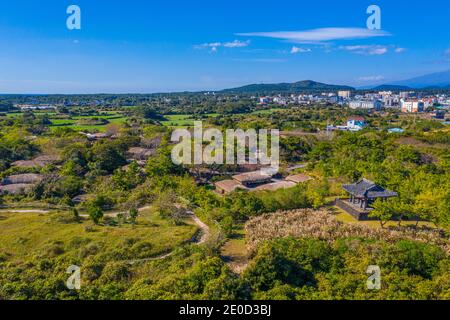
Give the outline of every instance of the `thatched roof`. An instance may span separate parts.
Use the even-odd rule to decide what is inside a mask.
[[[44,162],[53,163],[60,162],[62,160],[60,156],[56,155],[43,155],[39,156],[32,160],[36,161],[40,161]]]
[[[296,186],[296,183],[291,181],[279,181],[277,182],[271,183],[259,186],[251,190],[254,191],[275,191],[281,189],[286,189],[291,188]]]
[[[1,182],[1,185],[8,185],[27,184],[36,184],[42,181],[43,177],[42,175],[36,174],[21,174],[17,175],[13,175],[6,178]]]
[[[36,185],[32,184],[9,184],[11,185],[6,185],[0,186],[0,194],[5,193],[5,194],[18,195],[26,194],[30,192],[34,187]]]
[[[72,202],[76,203],[77,204],[85,202],[88,200],[89,200],[89,195],[85,194],[80,194],[82,195],[74,196],[76,197],[72,198]]]
[[[21,160],[12,163],[12,166],[22,168],[41,168],[46,166],[47,164],[46,162],[30,160]]]
[[[220,190],[218,191],[223,191],[226,193],[230,193],[238,189],[243,189],[243,190],[247,189],[247,188],[238,182],[234,180],[224,180],[215,183],[216,188]]]
[[[143,160],[147,159],[152,156],[156,154],[156,150],[154,149],[150,149],[138,147],[133,147],[128,150],[128,154],[134,159],[139,160]]]
[[[154,149],[152,148],[157,148],[161,145],[162,137],[163,136],[156,136],[158,137],[150,138],[143,138],[141,139],[141,143],[144,147]]]
[[[311,180],[313,179],[309,176],[304,174],[298,174],[294,175],[287,176],[285,180],[293,182],[298,184],[299,183],[303,183],[307,181]]]
[[[263,173],[260,171],[256,171],[252,172],[244,173],[237,175],[233,176],[233,179],[241,183],[260,183],[270,181],[272,177],[269,174]]]
[[[60,157],[56,155],[42,155],[30,160],[22,160],[12,163],[12,166],[16,167],[25,168],[41,168],[54,163],[61,161]]]

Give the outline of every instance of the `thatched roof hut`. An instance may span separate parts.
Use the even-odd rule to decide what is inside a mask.
[[[221,194],[227,194],[237,190],[238,189],[246,190],[247,188],[240,183],[234,180],[225,180],[217,182],[216,181],[215,185],[217,192]]]
[[[50,164],[53,164],[58,162],[61,161],[61,157],[60,157],[56,155],[42,155],[30,160],[22,160],[12,163],[12,166],[22,168],[42,168]]]
[[[17,175],[13,175],[6,178],[1,182],[1,185],[7,186],[8,185],[29,184],[33,185],[38,183],[42,181],[43,177],[42,175],[36,174],[21,174]]]
[[[297,174],[295,175],[291,175],[287,177],[286,178],[285,180],[293,182],[297,184],[306,182],[313,179],[309,176],[304,174]]]
[[[78,204],[83,203],[88,201],[90,197],[88,196],[90,195],[85,194],[81,194],[77,196],[76,195],[73,199],[72,197],[72,202],[76,204]]]
[[[33,184],[9,184],[11,185],[6,185],[0,186],[0,194],[20,195],[26,194],[30,192],[31,192],[35,185]]]
[[[250,191],[275,191],[281,189],[286,189],[291,188],[296,186],[296,183],[291,181],[277,181],[279,182],[275,182],[267,184],[262,185],[255,188]]]
[[[130,155],[131,159],[138,160],[145,160],[156,154],[156,150],[155,149],[151,149],[138,147],[133,147],[128,150],[129,157]]]

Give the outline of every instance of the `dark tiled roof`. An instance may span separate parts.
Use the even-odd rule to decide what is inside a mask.
[[[371,198],[390,197],[397,197],[398,193],[387,190],[371,181],[366,179],[363,179],[356,183],[352,184],[344,185],[343,188],[349,193],[359,197]]]

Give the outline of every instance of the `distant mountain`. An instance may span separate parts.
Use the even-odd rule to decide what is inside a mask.
[[[403,91],[412,90],[412,88],[407,86],[395,85],[382,85],[372,88],[372,90],[379,91]]]
[[[348,90],[352,91],[356,89],[348,86],[326,84],[309,80],[308,80],[291,83],[265,84],[253,84],[240,87],[236,88],[228,89],[223,90],[222,92],[227,93],[271,93],[275,92],[292,93],[310,92],[325,91],[329,91]]]
[[[442,72],[434,73],[410,79],[399,81],[394,82],[391,84],[387,84],[390,85],[403,86],[417,89],[428,88],[428,89],[433,88],[433,89],[440,88],[446,88],[446,89],[450,88],[450,70]]]

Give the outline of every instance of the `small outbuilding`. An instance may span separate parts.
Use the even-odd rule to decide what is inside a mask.
[[[235,180],[222,180],[224,181],[219,181],[215,183],[216,191],[221,194],[224,195],[224,194],[228,194],[237,190],[238,189],[246,190],[247,188],[245,187],[240,183]]]
[[[264,173],[260,171],[255,171],[253,172],[243,173],[232,177],[234,180],[243,185],[246,187],[251,188],[267,183],[271,182],[272,178],[272,176],[268,174]]]

